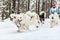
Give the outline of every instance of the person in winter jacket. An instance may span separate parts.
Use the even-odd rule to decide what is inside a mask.
[[[56,4],[52,4],[52,8],[50,8],[50,14],[51,14],[57,13],[58,15],[58,11],[59,13],[57,6],[56,8]]]

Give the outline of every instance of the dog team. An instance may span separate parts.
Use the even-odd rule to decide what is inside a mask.
[[[15,14],[15,13],[10,15],[10,20],[16,24],[18,28],[17,32],[18,31],[19,32],[25,30],[29,30],[29,27],[33,25],[38,28],[40,24],[44,24],[45,18],[46,20],[46,12],[42,11],[39,13],[39,15],[35,12],[28,11],[25,13]],[[58,7],[57,9],[56,4],[52,4],[52,8],[50,9],[50,13],[49,17],[50,21],[50,27],[52,28],[57,24],[58,24],[60,17],[60,15],[58,13]]]

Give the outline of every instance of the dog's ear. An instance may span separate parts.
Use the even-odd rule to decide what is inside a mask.
[[[14,18],[16,18],[15,15]]]

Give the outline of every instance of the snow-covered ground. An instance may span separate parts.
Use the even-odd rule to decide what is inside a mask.
[[[0,40],[60,40],[60,24],[59,23],[56,26],[54,26],[54,28],[50,28],[50,25],[49,25],[49,19],[46,19],[45,24],[44,24],[39,27],[38,31],[37,28],[35,28],[36,31],[24,31],[24,32],[18,32],[16,31],[17,29],[16,25],[10,21],[9,19],[6,19],[4,22],[0,22]],[[34,28],[33,29],[34,29]]]

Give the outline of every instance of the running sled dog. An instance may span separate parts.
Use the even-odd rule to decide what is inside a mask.
[[[53,13],[55,14],[52,14],[49,16],[50,20],[50,27],[53,28],[57,23],[58,25],[59,17],[57,13]]]
[[[41,11],[39,15],[41,23],[44,24],[44,23],[46,16],[46,12],[42,11]]]
[[[19,32],[24,30],[25,29],[29,29],[29,16],[24,14],[25,13],[21,13],[19,14],[11,14],[10,16],[10,20],[16,24],[18,28],[17,32],[18,31]],[[27,18],[26,19],[26,17],[27,17]]]
[[[31,25],[35,25],[41,22],[40,21],[39,19],[38,21],[39,17],[35,12],[31,12],[30,11],[26,12],[24,15],[24,13],[16,14],[11,14],[10,16],[10,20],[16,24],[18,28],[18,30],[16,31],[20,32],[24,30],[29,30],[29,26]]]

